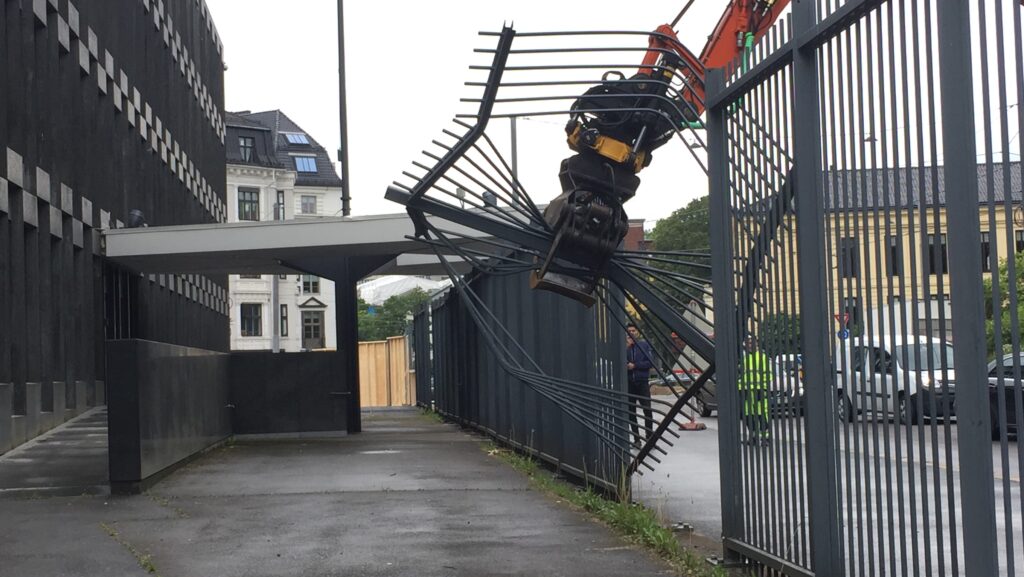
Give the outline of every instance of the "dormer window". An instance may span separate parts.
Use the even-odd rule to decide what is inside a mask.
[[[317,173],[316,158],[312,156],[295,156],[294,159],[296,171],[302,173]]]
[[[294,144],[309,145],[310,143],[307,136],[301,133],[286,133],[285,135],[287,140],[290,144]]]
[[[242,162],[252,162],[254,156],[255,140],[253,137],[245,136],[239,136],[239,142],[240,154]]]

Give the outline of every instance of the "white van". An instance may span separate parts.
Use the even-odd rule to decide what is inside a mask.
[[[955,377],[952,344],[936,338],[901,335],[893,339],[888,336],[868,336],[840,341],[834,357],[838,403],[837,410],[839,419],[852,420],[857,413],[896,418],[902,423],[918,423],[922,416],[941,417],[955,416]]]

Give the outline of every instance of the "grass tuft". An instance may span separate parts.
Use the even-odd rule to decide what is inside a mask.
[[[654,511],[638,503],[632,503],[625,499],[621,501],[611,500],[590,488],[583,489],[558,479],[541,467],[535,459],[520,453],[499,447],[492,442],[484,443],[484,449],[489,455],[498,457],[529,478],[532,484],[541,491],[553,495],[575,507],[589,513],[633,543],[642,546],[663,559],[682,577],[726,577],[727,573],[720,567],[712,567],[706,564],[701,557],[684,548],[671,530],[662,526]]]
[[[101,521],[100,526],[112,539],[123,547],[136,559],[140,566],[150,574],[160,577],[150,554],[144,554],[139,551],[130,543],[121,537],[116,528]]]
[[[420,407],[421,416],[422,415],[435,422],[442,424],[446,422],[444,418],[441,414],[434,410],[430,408],[424,407]]]

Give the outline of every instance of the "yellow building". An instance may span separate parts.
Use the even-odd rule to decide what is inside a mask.
[[[929,316],[932,323],[925,331],[949,333],[950,266],[946,216],[946,194],[941,169],[917,169],[841,171],[826,174],[825,194],[828,283],[830,309],[838,315],[837,330],[841,328],[843,313],[850,313],[849,326],[872,332],[888,329],[890,323],[880,326],[882,317],[898,324],[915,320],[922,330]],[[1024,207],[1022,203],[1022,163],[994,164],[991,179],[986,165],[978,165],[978,207],[981,224],[983,269],[986,279],[1008,255],[1024,251]],[[763,260],[755,302],[754,318],[764,319],[777,313],[799,314],[799,286],[797,282],[796,219],[792,214],[785,216]],[[740,253],[752,254],[757,229],[748,225],[734,241]],[[743,261],[735,265],[740,279]],[[763,214],[757,220],[760,224],[768,220]],[[939,318],[944,318],[945,330],[941,330]]]

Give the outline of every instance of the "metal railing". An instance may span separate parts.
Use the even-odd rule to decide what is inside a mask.
[[[707,73],[708,130],[714,298],[716,311],[716,332],[724,542],[732,561],[749,560],[785,575],[1024,575],[1024,500],[1020,490],[1024,455],[1015,430],[1022,410],[1021,354],[1024,242],[1020,132],[1024,125],[1024,41],[1021,5],[1015,0],[889,2],[850,0],[798,3],[756,49],[752,65]],[[763,383],[749,376],[761,354],[771,360],[774,377]]]
[[[621,410],[613,410],[612,404],[627,405],[624,393],[624,349],[618,334],[609,330],[609,320],[602,309],[591,310],[577,304],[567,305],[560,296],[530,291],[524,273],[507,276],[472,275],[463,291],[453,289],[415,316],[413,333],[417,374],[417,404],[436,411],[465,426],[473,427],[507,444],[534,455],[587,484],[615,493],[623,489],[630,456],[625,435],[629,432]],[[510,365],[528,362],[549,381],[534,378]],[[474,316],[485,306],[494,314],[493,323],[483,323]],[[508,328],[509,335],[487,334],[496,326]]]

